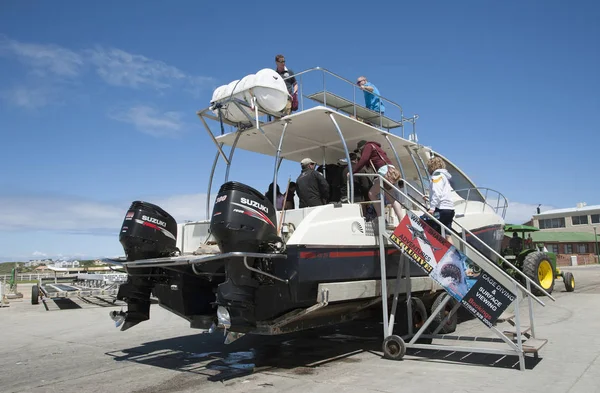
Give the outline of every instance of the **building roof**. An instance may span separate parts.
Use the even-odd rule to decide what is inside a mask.
[[[527,232],[531,232],[540,231],[540,229],[536,227],[528,225],[522,224],[524,225],[514,224],[505,224],[504,229],[505,232],[523,232],[523,231]]]
[[[586,206],[571,208],[554,209],[543,212],[542,213],[533,215],[535,218],[540,217],[547,215],[566,214],[571,213],[586,212],[596,210],[600,210],[600,205],[592,205],[590,206]]]
[[[544,231],[532,232],[531,234],[533,242],[554,243],[573,243],[594,242],[594,233],[578,232],[564,232]]]

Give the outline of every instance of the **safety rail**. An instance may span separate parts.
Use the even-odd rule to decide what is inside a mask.
[[[485,187],[474,187],[456,190],[454,191],[464,199],[464,213],[466,213],[470,201],[483,202],[483,210],[485,210],[485,206],[488,206],[504,219],[505,217],[508,206],[508,200],[503,194],[496,190]],[[470,198],[474,193],[478,199],[471,200]],[[496,199],[492,196],[488,198],[489,194],[496,195]],[[489,202],[496,201],[495,206]],[[461,194],[467,193],[466,197]],[[480,197],[484,200],[482,201],[479,197]]]
[[[473,246],[466,241],[466,234],[470,235],[486,248],[494,254],[499,257],[501,261],[517,271],[525,280],[527,284],[531,284],[539,290],[550,299],[555,300],[549,293],[523,273],[496,251],[459,223],[453,220],[453,224],[459,225],[463,233],[463,237],[458,237],[459,242],[481,258],[489,259]],[[447,227],[431,214],[425,206],[419,203],[406,193],[406,194],[382,176],[375,173],[356,173],[355,176],[372,177],[377,177],[381,178],[383,182],[391,187],[403,197],[406,201],[410,201],[430,219],[440,225],[442,232],[442,236],[445,236],[445,232],[452,233],[453,231]],[[518,282],[515,284],[529,296],[536,300],[541,306],[546,305],[540,300],[528,289]],[[513,281],[515,280],[497,264],[492,262],[491,265],[494,269],[505,277]],[[403,203],[399,201],[387,191],[384,191],[393,199],[403,205]],[[407,182],[403,182],[411,188],[415,188]],[[381,189],[384,190],[383,186]]]
[[[355,83],[323,67],[314,67],[294,74],[286,79],[296,78],[298,84],[299,102],[299,111],[322,104],[324,106],[337,110],[341,110],[346,113],[355,117],[360,117],[359,111],[364,113],[365,105],[360,103],[363,99],[357,99],[357,92],[360,96],[364,95],[362,89]],[[418,115],[410,117],[404,117],[404,112],[401,105],[379,94],[371,93],[380,99],[386,109],[385,113],[372,111],[371,115],[376,116],[376,121],[371,121],[372,125],[376,125],[380,128],[390,130],[390,127],[385,127],[384,120],[389,119],[398,119],[399,128],[402,128],[402,137],[405,138],[404,123],[411,123],[413,128],[411,134],[413,137],[416,133],[416,122]],[[327,103],[328,92],[340,91],[351,86],[351,94],[352,98],[347,99],[347,105],[342,109]],[[305,78],[314,74],[319,74],[320,78],[320,83],[315,83]],[[319,101],[312,106],[310,106],[306,103],[315,101],[317,95],[322,97]],[[306,90],[315,91],[318,93],[310,95],[305,94]],[[330,76],[333,80],[328,80],[326,76]],[[329,85],[331,83],[335,84],[333,88]],[[346,99],[341,96],[337,98]],[[336,87],[335,83],[339,83]]]
[[[314,67],[295,74],[285,79],[296,78],[298,85],[298,112],[317,106],[325,106],[333,110],[342,112],[389,132],[394,128],[402,128],[401,137],[406,138],[404,127],[405,123],[413,124],[409,137],[416,141],[416,121],[420,116],[405,117],[403,109],[401,105],[379,94],[371,93],[380,99],[386,108],[385,112],[371,110],[365,107],[362,89],[349,80],[322,67]],[[270,113],[261,108],[259,112],[267,114],[260,117],[256,102],[249,103],[234,97],[233,93],[228,97],[220,100],[204,110],[197,113],[203,121],[207,118],[221,123],[221,134],[225,133],[225,125],[230,126],[230,132],[254,126],[258,129],[260,124],[267,123],[282,115],[277,113]],[[212,113],[213,110],[221,108],[232,104],[248,117],[244,122],[232,122],[219,115]],[[332,104],[331,99],[337,101],[337,106]],[[250,117],[248,113],[254,114],[254,118]],[[356,98],[358,92],[360,97]]]
[[[552,300],[557,301],[548,292],[531,280],[531,278],[524,273],[495,250],[477,236],[463,226],[455,220],[453,220],[452,223],[457,225],[462,230],[463,234],[466,233],[468,234],[478,242],[490,251],[496,256],[504,263],[505,263],[515,271],[519,275],[525,280],[527,284],[527,288],[529,289],[530,281],[534,285]],[[416,192],[420,194],[418,190],[411,184],[407,182],[403,182]],[[448,228],[442,225],[443,230],[449,230]],[[428,211],[427,215],[431,216]],[[439,223],[438,219],[434,220]],[[478,189],[482,189],[485,187],[481,187]],[[508,205],[508,202],[505,203]],[[497,193],[501,195],[503,194]]]
[[[556,299],[550,295],[547,291],[533,281],[527,276],[519,269],[506,259],[499,253],[483,241],[478,237],[455,220],[453,220],[453,224],[455,224],[462,229],[463,234],[468,234],[488,250],[492,252],[496,256],[504,263],[505,263],[524,279],[525,279],[528,286],[530,282],[545,295],[554,301]],[[436,222],[441,225],[443,231],[451,231],[450,229],[441,224],[438,220],[433,217]],[[408,182],[402,182],[408,186],[415,191],[420,194],[418,190]],[[390,183],[384,178],[384,180],[398,191],[404,196],[406,195],[399,190],[399,189]],[[431,214],[425,209],[426,214],[431,218]],[[467,240],[461,239],[461,241],[466,241]],[[423,210],[422,208],[419,209]]]
[[[531,284],[537,285],[526,276],[527,289],[523,287],[518,281],[510,276],[493,261],[483,255],[466,241],[465,235],[466,229],[461,226],[463,230],[463,237],[458,239],[461,245],[467,248],[479,256],[485,263],[487,273],[500,282],[504,281],[514,288],[515,303],[514,314],[508,313],[506,317],[497,321],[507,321],[515,327],[516,342],[507,336],[512,334],[500,330],[494,325],[487,325],[500,339],[493,339],[487,338],[483,341],[496,342],[503,342],[509,346],[509,350],[495,348],[449,346],[430,343],[418,343],[419,338],[430,339],[440,339],[476,341],[480,341],[480,337],[452,336],[438,333],[441,329],[458,310],[463,302],[456,302],[452,308],[433,329],[433,333],[428,333],[432,322],[445,308],[452,296],[446,296],[425,321],[413,327],[412,312],[412,299],[410,281],[410,268],[406,259],[401,259],[394,292],[391,310],[388,309],[388,298],[387,285],[382,285],[381,292],[381,297],[383,316],[383,333],[384,337],[383,346],[385,356],[392,359],[401,359],[404,355],[407,348],[470,352],[490,354],[511,355],[517,355],[519,359],[520,370],[525,370],[525,352],[533,352],[537,357],[537,352],[548,341],[543,339],[537,340],[535,335],[534,322],[533,299],[542,306],[546,305],[531,292]],[[402,270],[405,270],[408,335],[400,337],[393,334]],[[381,279],[385,282],[387,275],[384,248],[384,224],[382,219],[378,219]],[[411,196],[405,194],[394,185],[379,174],[359,173],[355,175],[378,178],[381,191],[388,193],[383,185],[387,184],[408,201],[415,202]],[[523,328],[520,319],[520,303],[527,298],[530,326]],[[442,229],[442,235],[451,230],[429,213],[426,206],[417,206],[430,219],[439,224]],[[382,197],[375,203],[380,203],[381,211],[384,211],[384,198]],[[538,286],[541,291],[549,296],[543,289]],[[397,201],[394,194],[390,196]]]

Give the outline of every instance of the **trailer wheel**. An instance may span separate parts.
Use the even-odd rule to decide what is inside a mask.
[[[37,284],[32,286],[31,300],[31,304],[34,305],[40,304],[39,303],[39,287]]]
[[[396,335],[391,335],[384,339],[382,347],[384,355],[384,358],[395,360],[401,360],[404,356],[406,352],[406,348],[404,340],[400,337]]]
[[[451,311],[456,304],[457,303],[455,299],[446,293],[441,293],[435,300],[431,308],[432,314],[438,306],[444,301],[445,297],[450,296],[450,300],[446,304],[445,308],[442,310],[435,316],[431,326],[432,333],[437,327]],[[447,334],[452,333],[456,330],[458,319],[456,311],[446,322],[440,329],[439,333],[443,334]]]
[[[548,294],[552,293],[554,286],[554,281],[555,275],[549,257],[543,252],[536,251],[527,255],[523,261],[523,273],[532,279],[537,284],[543,288]],[[539,295],[544,294],[535,287],[532,290],[534,294]]]
[[[428,318],[428,314],[425,306],[422,300],[418,298],[412,298],[412,314],[413,334],[416,334],[419,329],[424,325]],[[431,344],[432,340],[431,338],[419,338],[416,343],[427,344]],[[429,333],[429,328],[424,331],[425,334]]]
[[[570,272],[565,272],[563,276],[563,279],[565,287],[567,292],[573,292],[575,288],[575,282],[573,274]]]

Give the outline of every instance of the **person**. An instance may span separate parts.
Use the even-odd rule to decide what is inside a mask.
[[[295,100],[297,107],[297,98],[298,84],[294,76],[294,72],[286,67],[286,63],[285,58],[282,54],[278,54],[275,58],[276,66],[276,72],[284,79],[289,94],[288,101],[284,110],[282,111],[284,116],[291,114],[292,110],[292,106]]]
[[[316,162],[309,158],[304,158],[301,162],[301,167],[302,171],[296,181],[297,191],[299,198],[299,207],[301,208],[306,207],[319,206],[327,203],[327,198],[329,194],[329,186],[325,178],[322,174],[315,170]]]
[[[385,107],[381,99],[379,91],[376,86],[369,82],[368,82],[366,77],[360,76],[357,80],[357,85],[363,90],[364,94],[365,103],[365,107],[371,110],[379,113],[383,116],[385,111]]]
[[[372,184],[369,178],[364,176],[354,176],[354,201],[357,202],[368,200],[368,192],[372,185]],[[349,170],[349,166],[346,166],[342,172],[342,180],[340,193],[342,202],[348,202],[348,190],[349,184],[347,180],[350,177],[348,176]],[[349,154],[352,167],[357,165],[359,160],[357,154],[353,152]],[[359,172],[364,174],[366,168],[363,167]]]
[[[294,199],[297,186],[295,182],[290,182],[288,186],[287,196],[286,199],[285,206],[285,210],[291,210],[295,209],[295,201]]]
[[[451,175],[446,169],[444,161],[439,157],[432,157],[427,164],[427,170],[431,177],[429,192],[429,196],[424,198],[429,202],[429,214],[433,215],[445,226],[449,229],[452,229],[452,224],[455,214],[454,205],[451,194],[453,190],[450,183]],[[441,226],[432,220],[429,225],[441,234]],[[446,240],[453,245],[451,234],[446,231]]]
[[[358,173],[369,163],[378,174],[385,177],[389,171],[395,169],[387,155],[378,142],[369,142],[362,140],[357,143],[357,147],[356,151],[360,154],[360,158],[357,164],[352,168],[353,174]],[[400,198],[398,193],[393,190],[392,195],[393,201],[392,206],[400,222],[404,217],[406,213],[399,202]],[[368,193],[368,197],[372,201],[378,200],[381,196],[380,181],[376,178],[371,188]],[[381,208],[380,203],[374,203],[374,207],[377,216],[381,216]]]
[[[533,240],[530,233],[528,236],[526,240],[525,239],[525,244],[527,249],[532,249],[533,247]]]
[[[509,243],[510,248],[512,248],[514,253],[519,253],[522,249],[522,239],[518,236],[517,232],[513,232],[513,235]]]
[[[281,210],[283,208],[284,202],[284,195],[280,192],[280,188],[277,184],[276,191],[276,201],[274,204],[273,199],[273,189],[274,185],[275,184],[271,183],[268,188],[267,192],[265,193],[265,197],[270,201],[272,205],[274,205],[277,210]]]

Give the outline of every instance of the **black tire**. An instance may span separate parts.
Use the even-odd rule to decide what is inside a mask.
[[[563,275],[563,279],[565,287],[567,292],[573,292],[575,288],[575,282],[573,274],[570,272],[565,272]]]
[[[433,332],[450,312],[457,302],[453,297],[446,293],[441,293],[435,300],[431,308],[431,313],[433,313],[438,306],[443,302],[446,297],[450,297],[450,300],[446,304],[445,308],[436,315],[430,326],[431,333]],[[456,311],[440,329],[439,332],[441,334],[447,334],[455,332],[457,326],[458,320],[457,313]]]
[[[34,305],[40,304],[39,303],[39,288],[37,284],[36,284],[32,286],[31,300],[31,304]]]
[[[412,297],[411,300],[412,316],[413,334],[417,333],[426,321],[428,317],[428,313],[422,299]],[[429,338],[420,338],[415,342],[423,344],[431,344],[433,339]],[[426,334],[430,332],[430,329],[426,329],[422,334]]]
[[[388,359],[397,360],[401,360],[404,356],[406,352],[406,346],[404,340],[400,337],[396,335],[391,335],[384,339],[382,347],[384,355],[384,358]]]
[[[536,251],[527,255],[524,260],[522,269],[523,273],[533,280],[537,284],[544,288],[548,294],[552,294],[554,287],[554,273],[550,259],[547,254],[543,252]],[[538,288],[532,286],[532,292],[536,295],[544,295]],[[543,271],[545,278],[539,279]],[[549,265],[551,272],[547,272]],[[549,278],[548,274],[551,274],[551,279]]]

